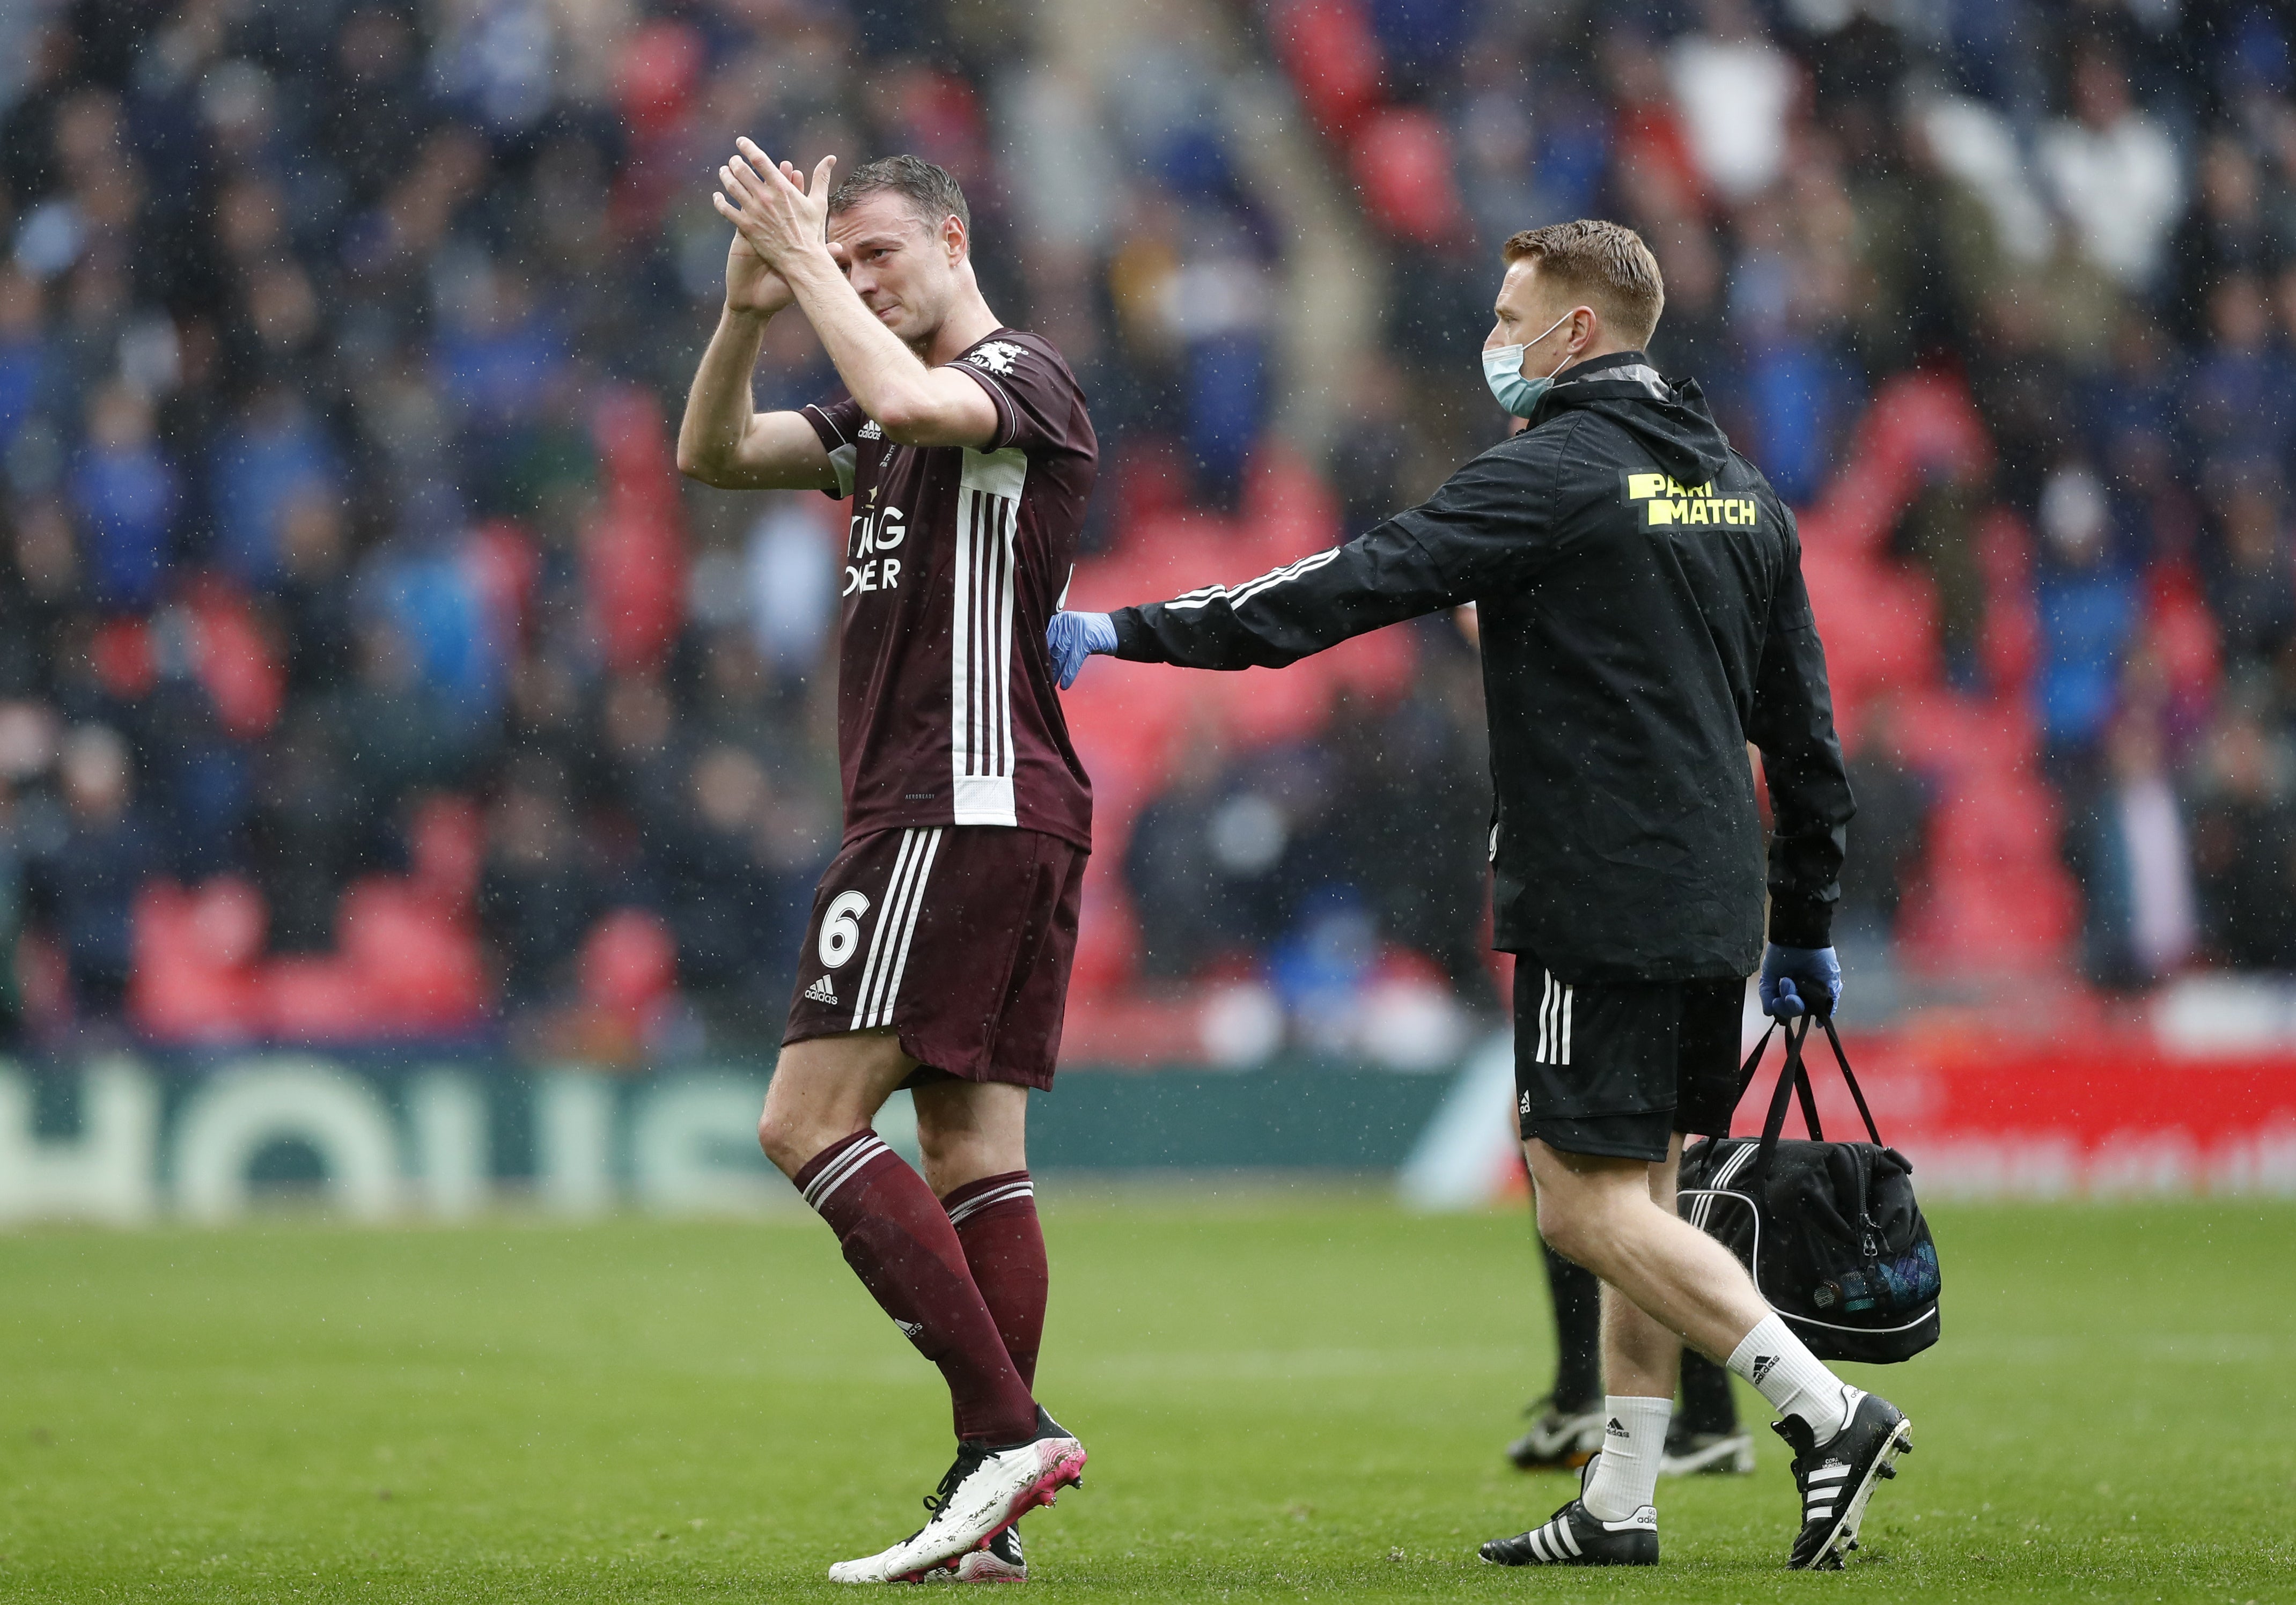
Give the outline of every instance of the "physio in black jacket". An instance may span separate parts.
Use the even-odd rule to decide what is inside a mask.
[[[1482,357],[1487,384],[1528,427],[1463,466],[1428,500],[1349,542],[1250,580],[1111,613],[1057,615],[1047,639],[1064,687],[1092,652],[1208,669],[1281,667],[1365,631],[1472,601],[1479,609],[1496,807],[1492,833],[1497,947],[1515,953],[1518,1109],[1544,1238],[1604,1282],[1605,1445],[1578,1497],[1535,1530],[1482,1546],[1485,1559],[1509,1564],[1650,1564],[1660,1551],[1653,1499],[1683,1339],[1750,1380],[1779,1410],[1802,1503],[1790,1566],[1840,1566],[1873,1489],[1911,1440],[1895,1408],[1841,1381],[1775,1317],[1729,1252],[1677,1217],[1673,1201],[1682,1133],[1726,1130],[1734,1097],[1743,979],[1762,961],[1764,1003],[1775,1012],[1831,1011],[1841,985],[1828,936],[1851,806],[1792,514],[1717,427],[1695,384],[1665,381],[1643,354],[1664,304],[1658,264],[1633,230],[1586,219],[1513,235]],[[1769,947],[1765,956],[1763,839],[1744,746],[1760,748],[1775,821],[1767,868]]]

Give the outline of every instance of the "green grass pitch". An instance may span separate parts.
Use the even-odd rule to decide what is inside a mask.
[[[1513,1473],[1498,1454],[1547,1370],[1544,1299],[1521,1213],[1414,1219],[1369,1196],[1309,1191],[1206,1198],[1071,1193],[1047,1201],[1055,1292],[1039,1391],[1093,1452],[1086,1486],[1027,1522],[1033,1590],[1065,1599],[1518,1598],[1704,1601],[2013,1599],[2248,1601],[2296,1597],[2296,1205],[2259,1202],[1940,1208],[1934,1221],[1948,1282],[1944,1343],[1911,1364],[1862,1372],[1909,1412],[1918,1447],[1869,1513],[1864,1553],[1840,1576],[1781,1571],[1795,1503],[1781,1445],[1764,1432],[1758,1475],[1661,1486],[1665,1563],[1654,1572],[1528,1574],[1481,1566],[1473,1544],[1545,1519],[1570,1484]],[[766,1222],[365,1231],[291,1221],[219,1233],[45,1232],[0,1239],[0,1598],[11,1601],[700,1601],[833,1597],[823,1569],[906,1534],[949,1454],[945,1397],[933,1373],[860,1292],[818,1222],[795,1215]]]

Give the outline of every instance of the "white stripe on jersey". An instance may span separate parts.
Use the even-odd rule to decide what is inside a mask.
[[[993,453],[964,451],[957,520],[952,629],[951,733],[954,823],[1016,825],[1011,693],[1019,512],[1027,473],[1027,455],[1014,447]]]
[[[1271,586],[1301,577],[1333,561],[1344,548],[1332,547],[1273,570],[1233,588],[1215,585],[1193,591],[1162,604],[1168,609],[1193,610],[1225,597],[1234,607]]]

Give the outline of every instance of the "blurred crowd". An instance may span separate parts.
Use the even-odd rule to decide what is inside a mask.
[[[801,160],[916,151],[966,185],[990,306],[1057,341],[1086,386],[1104,450],[1088,551],[1108,556],[1168,510],[1236,516],[1283,415],[1283,287],[1296,239],[1238,144],[1231,88],[1274,72],[1389,273],[1384,315],[1308,466],[1339,536],[1409,503],[1501,430],[1475,367],[1500,241],[1519,227],[1597,213],[1643,229],[1668,274],[1659,364],[1699,378],[1729,432],[1797,504],[1823,496],[1873,398],[1910,372],[1965,390],[1990,450],[1940,462],[1895,519],[1890,560],[1926,585],[1946,688],[2029,707],[2062,864],[2080,890],[2076,963],[2103,986],[2138,986],[2197,963],[2296,970],[2296,600],[2285,507],[2296,456],[2296,30],[2274,9],[2167,0],[1535,4],[1530,0],[1276,0],[1238,16],[1242,57],[1172,40],[1095,78],[1054,54],[1021,0],[26,0],[0,14],[0,910],[9,1011],[37,1032],[120,1025],[152,1035],[508,1031],[537,1052],[757,1041],[776,1031],[813,882],[838,835],[832,684],[837,511],[824,497],[697,494],[673,473],[668,435],[720,295],[726,239],[707,177],[738,131]],[[1417,626],[1407,677],[1273,743],[1208,732],[1111,815],[1096,886],[1124,904],[1137,941],[1078,985],[1126,991],[1237,983],[1276,1010],[1242,1040],[1362,1047],[1317,1034],[1366,988],[1408,979],[1464,1020],[1496,1003],[1481,947],[1483,771],[1472,645],[1450,619]],[[1884,955],[1920,883],[1940,784],[1881,713],[1853,722],[1862,818],[1842,929]],[[766,407],[831,395],[836,380],[794,316],[773,325],[757,388]],[[1997,650],[2007,572],[2034,639],[2013,674]],[[348,996],[386,972],[434,1000],[396,1015]]]

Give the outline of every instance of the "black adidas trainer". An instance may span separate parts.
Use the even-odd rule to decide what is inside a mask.
[[[1625,1520],[1608,1524],[1595,1516],[1575,1497],[1542,1526],[1513,1537],[1488,1541],[1478,1552],[1485,1562],[1510,1566],[1561,1565],[1573,1566],[1656,1565],[1660,1551],[1655,1506],[1644,1505]],[[1592,1470],[1591,1462],[1581,1477],[1582,1492]]]
[[[1877,1482],[1895,1477],[1894,1459],[1912,1449],[1909,1421],[1885,1399],[1861,1393],[1846,1425],[1824,1445],[1813,1445],[1809,1427],[1798,1417],[1787,1416],[1773,1428],[1794,1450],[1792,1471],[1801,1500],[1802,1525],[1790,1552],[1789,1568],[1794,1569],[1840,1569],[1847,1552],[1857,1546],[1857,1528]]]

